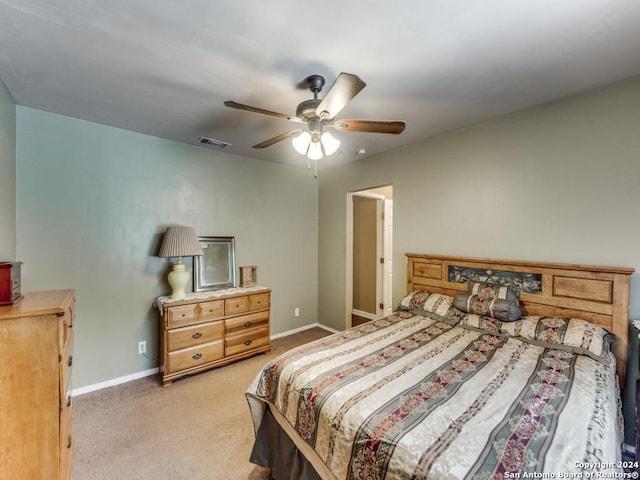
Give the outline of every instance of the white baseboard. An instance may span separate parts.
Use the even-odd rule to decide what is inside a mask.
[[[127,375],[113,379],[82,387],[76,388],[72,390],[72,396],[76,396],[107,388],[156,374],[159,370],[159,368],[155,368],[146,370]]]
[[[376,314],[355,309],[352,309],[352,314],[365,318],[369,320],[375,320],[379,318]]]
[[[77,396],[136,380],[149,376],[157,374],[159,371],[159,367],[154,368],[142,371],[105,381],[90,385],[73,389],[72,392],[72,396]],[[312,328],[317,327],[324,329],[332,333],[336,333],[339,331],[316,322],[312,324],[270,336],[271,339],[283,337]]]
[[[298,333],[302,331],[317,327],[321,328],[328,331],[332,333],[336,333],[339,331],[324,325],[317,322],[312,324],[301,327],[294,329],[278,334],[273,335],[269,338],[273,339],[284,337],[293,334]]]

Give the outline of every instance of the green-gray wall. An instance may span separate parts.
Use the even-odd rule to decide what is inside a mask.
[[[16,250],[16,123],[16,106],[11,96],[2,82],[0,82],[0,261],[15,260]]]
[[[394,195],[394,272],[393,289],[394,301],[398,301],[406,290],[405,252],[411,252],[633,267],[640,273],[640,116],[640,77],[556,101],[344,166],[322,171],[319,180],[319,320],[334,328],[345,326],[345,206],[347,192],[392,183]],[[628,443],[633,444],[633,397],[638,370],[638,338],[631,329],[631,348],[624,408]],[[631,318],[640,318],[640,274],[636,272],[631,279]]]
[[[24,107],[17,106],[17,258],[24,262],[22,271],[23,291],[66,288],[77,288],[77,321],[75,329],[74,387],[82,387],[151,369],[157,366],[157,313],[151,304],[156,296],[171,292],[166,280],[170,262],[155,256],[166,225],[193,225],[199,235],[235,236],[237,265],[257,265],[259,283],[272,288],[272,335],[317,322],[317,182],[306,169],[245,158],[165,140]],[[148,357],[136,354],[139,340],[148,341]],[[294,318],[294,308],[300,307],[300,317]]]

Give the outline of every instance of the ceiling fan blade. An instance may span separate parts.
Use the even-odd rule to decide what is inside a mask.
[[[295,116],[280,113],[256,107],[246,105],[242,104],[232,101],[224,101],[225,106],[232,108],[251,112],[270,116],[282,119],[299,123],[306,123],[305,120]]]
[[[271,138],[253,146],[253,148],[265,148],[291,137],[301,132],[301,129],[295,129],[297,130],[290,131]]]
[[[333,119],[367,84],[356,75],[347,73],[341,73],[337,78],[316,109],[316,115],[322,119]]]
[[[353,120],[341,119],[329,126],[339,130],[357,132],[386,133],[393,134],[399,134],[405,129],[406,125],[405,121],[385,121],[363,120]]]

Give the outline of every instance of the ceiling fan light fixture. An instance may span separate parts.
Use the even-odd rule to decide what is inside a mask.
[[[317,141],[311,141],[307,153],[307,157],[312,160],[318,160],[322,158],[323,156],[322,147],[320,142],[316,140]]]
[[[309,148],[309,144],[311,143],[311,136],[308,131],[304,131],[292,139],[292,144],[294,148],[298,153],[302,155],[306,155]]]
[[[312,160],[318,160],[325,156],[329,156],[335,153],[338,149],[341,142],[328,132],[310,132],[305,130],[301,133],[292,139],[291,143],[295,150],[301,155],[305,155]]]
[[[328,132],[323,132],[320,139],[325,153],[325,155],[329,156],[335,153],[338,149],[340,145],[340,141]]]

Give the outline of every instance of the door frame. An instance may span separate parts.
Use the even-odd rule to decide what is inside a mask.
[[[346,277],[345,327],[349,329],[352,325],[353,301],[353,224],[354,217],[353,212],[353,201],[354,197],[363,197],[378,200],[376,212],[377,218],[376,249],[378,258],[384,256],[383,246],[384,224],[382,217],[384,201],[386,198],[384,195],[367,190],[347,192],[346,205]],[[378,264],[376,279],[376,311],[375,318],[380,318],[383,310],[379,308],[380,300],[383,290],[384,279],[385,281],[382,265]]]

